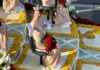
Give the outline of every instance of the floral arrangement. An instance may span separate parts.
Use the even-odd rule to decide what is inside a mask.
[[[1,50],[0,51],[0,70],[5,70],[10,69],[10,62],[9,55],[7,55],[5,51]]]
[[[66,0],[59,0],[59,3],[65,6]]]
[[[56,43],[57,43],[55,38],[49,35],[46,35],[42,41],[42,43],[46,46],[45,50],[48,52],[52,51],[55,47],[56,49]]]

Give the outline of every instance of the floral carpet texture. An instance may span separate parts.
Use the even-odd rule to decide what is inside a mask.
[[[61,61],[58,66],[59,68],[60,66],[60,70],[100,70],[100,28],[99,26],[95,26],[82,24],[75,24],[77,23],[73,20],[72,19],[72,23],[70,27],[68,28],[64,28],[54,27],[50,30],[47,30],[49,34],[50,34],[55,37],[59,44],[61,49]],[[20,15],[16,15],[14,16],[18,16],[21,18],[7,19],[1,19],[2,17],[0,16],[0,21],[7,25],[8,39],[8,50],[12,61],[12,65],[13,69],[11,70],[52,70],[48,67],[45,67],[41,66],[39,60],[40,60],[39,56],[32,53],[28,42],[26,39],[26,15],[24,10],[20,11],[22,12],[16,13]],[[52,69],[54,70],[58,70],[56,69]],[[3,18],[5,18],[4,16]]]

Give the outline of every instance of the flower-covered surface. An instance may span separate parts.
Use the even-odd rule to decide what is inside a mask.
[[[63,59],[61,65],[59,63],[58,67],[61,66],[61,70],[99,70],[100,66],[100,43],[99,45],[100,39],[100,27],[97,26],[87,25],[82,24],[76,25],[76,22],[72,20],[72,24],[70,28],[64,28],[60,29],[60,27],[55,27],[48,31],[48,33],[55,37],[61,48],[61,52],[62,58]],[[48,67],[44,67],[39,64],[39,56],[35,55],[31,52],[30,47],[28,44],[28,42],[25,37],[26,32],[25,29],[25,24],[18,25],[17,23],[18,23],[16,19],[16,23],[14,22],[10,24],[7,24],[8,38],[8,48],[9,54],[12,59],[12,64],[11,66],[12,70],[46,70],[44,69],[49,70],[51,69]],[[19,21],[22,20],[21,18]],[[53,69],[56,70],[58,69]]]
[[[73,69],[77,70],[99,70],[100,68],[100,43],[99,45],[100,39],[100,27],[98,26],[86,25],[82,24],[78,24],[79,36],[80,40],[78,54],[79,52],[78,58],[76,64],[75,63],[76,68]]]
[[[8,29],[8,34],[9,38],[8,39],[9,45],[8,47],[10,55],[12,58],[12,63],[14,63],[12,66],[12,68],[26,70],[31,70],[36,68],[40,68],[39,69],[35,69],[38,70],[42,68],[39,63],[39,56],[35,55],[33,55],[35,54],[31,52],[29,45],[28,45],[26,40],[24,36],[25,36],[24,32],[25,32],[24,28],[25,26],[24,24],[20,25],[12,24],[11,25],[7,25]],[[69,69],[71,68],[71,65],[73,65],[75,57],[77,56],[76,51],[75,47],[76,49],[78,46],[78,38],[69,38],[66,36],[67,37],[62,37],[54,36],[62,49],[61,52],[62,50],[62,59],[64,59],[64,62],[61,64],[62,68],[62,70],[66,70],[66,68]],[[63,56],[63,52],[66,52],[65,56],[64,54]],[[46,69],[49,69],[47,66]],[[62,66],[63,64],[65,66]],[[69,63],[66,62],[68,61]],[[64,48],[66,49],[63,49]]]
[[[100,62],[100,57],[99,42],[100,37],[99,34],[100,34],[99,31],[99,27],[95,26],[86,25],[82,25],[78,24],[76,29],[78,29],[79,33],[79,38],[75,38],[72,36],[70,37],[66,35],[67,36],[59,36],[53,33],[52,35],[55,37],[61,48],[66,48],[64,49],[66,50],[62,49],[62,53],[63,55],[63,52],[67,52],[65,56],[62,55],[62,57],[64,57],[65,60],[66,58],[64,65],[62,66],[62,70],[67,70],[71,69],[80,70],[78,69],[82,70],[82,69],[84,70],[86,66],[85,64],[89,63],[88,64],[88,65],[90,69],[92,64],[93,66],[94,64],[94,67],[97,67],[95,66],[96,64],[98,69],[99,68],[98,65],[99,66],[98,63]],[[12,25],[7,25],[8,34],[9,38],[8,39],[9,44],[8,48],[9,46],[9,51],[10,55],[12,58],[12,63],[13,63],[11,67],[14,69],[23,70],[30,70],[34,69],[39,70],[48,69],[46,70],[51,69],[47,67],[45,68],[41,66],[40,67],[39,60],[39,56],[35,55],[31,51],[29,45],[28,45],[26,40],[25,37],[25,26],[24,24],[20,25],[14,24],[10,24]],[[95,41],[94,46],[92,41]],[[83,61],[87,62],[87,63],[81,62]],[[80,39],[80,43],[79,45],[79,41]],[[89,69],[87,68],[87,70],[91,70]],[[80,62],[82,63],[77,63]],[[97,42],[96,40],[98,40]],[[91,63],[93,62],[93,64]],[[87,41],[84,41],[85,40]],[[96,46],[95,44],[96,43]],[[82,45],[83,44],[85,45]]]
[[[79,28],[80,40],[80,47],[86,49],[91,50],[100,51],[100,42],[99,44],[100,40],[100,27],[98,26],[84,25],[80,24],[78,30]]]
[[[35,53],[32,53],[29,46],[28,41],[27,42],[25,35],[26,37],[25,24],[17,25],[19,24],[7,24],[6,27],[7,25],[8,37],[8,41],[9,45],[8,43],[8,48],[10,56],[12,59],[12,63],[11,68],[13,69],[22,70],[20,69],[25,70],[34,70],[32,69],[40,70],[42,68],[44,69],[43,67],[40,66],[39,61],[39,56],[35,55],[33,54]],[[53,35],[59,44],[61,48],[62,54],[61,52],[62,56],[62,59],[65,59],[61,61],[64,62],[59,65],[58,64],[58,68],[60,66],[62,70],[64,70],[72,68],[71,66],[73,66],[73,64],[75,61],[77,55],[76,51],[77,53],[77,49],[76,49],[78,46],[79,41],[78,37],[70,36],[71,37],[67,36],[57,36],[59,35],[56,36],[53,32],[52,37]],[[44,68],[47,69],[47,70],[49,69],[48,67]],[[76,26],[75,23],[74,25]],[[77,32],[77,27],[76,30]],[[37,69],[38,68],[40,69]]]

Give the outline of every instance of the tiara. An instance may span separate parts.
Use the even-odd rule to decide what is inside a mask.
[[[42,8],[42,6],[36,5],[36,6],[32,8],[35,10],[41,10]]]

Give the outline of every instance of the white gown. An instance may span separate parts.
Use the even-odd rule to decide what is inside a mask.
[[[55,25],[63,27],[69,27],[71,23],[69,12],[67,8],[64,8],[60,3],[57,7],[56,16],[55,21]]]
[[[8,13],[16,10],[18,10],[20,3],[20,1],[18,0],[3,0],[3,8],[7,14]]]
[[[7,37],[6,33],[7,35],[6,28],[6,27],[2,25],[1,27],[0,25],[0,48],[2,49],[6,49],[7,45]]]

